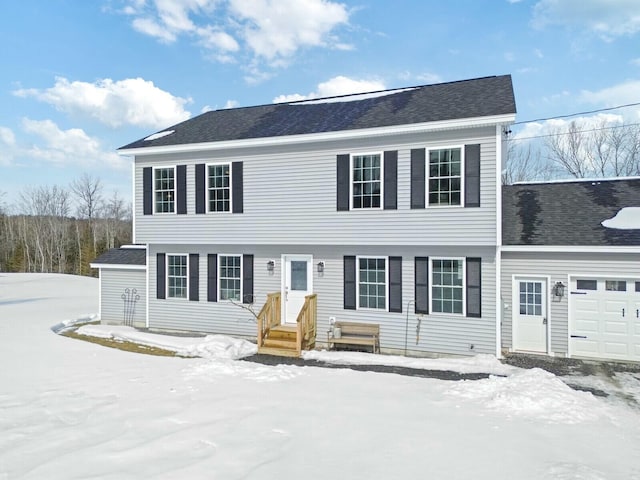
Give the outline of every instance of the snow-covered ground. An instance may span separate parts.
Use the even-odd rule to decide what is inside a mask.
[[[95,279],[58,275],[0,273],[0,479],[284,479],[358,478],[513,479],[640,479],[640,414],[637,409],[570,389],[560,379],[539,369],[524,370],[507,367],[489,357],[449,360],[425,360],[375,356],[392,365],[500,374],[484,380],[455,382],[345,369],[261,365],[236,359],[254,351],[252,344],[214,335],[197,339],[151,335],[116,327],[82,326],[84,334],[120,337],[172,349],[188,358],[155,357],[125,352],[56,335],[50,327],[89,318],[97,312],[98,283]],[[372,356],[311,352],[308,358],[339,362],[367,363]],[[633,396],[634,376],[619,382]]]

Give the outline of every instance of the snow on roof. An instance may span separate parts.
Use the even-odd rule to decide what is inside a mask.
[[[145,138],[144,137],[144,141],[149,141],[154,140],[170,135],[174,133],[174,130],[167,130],[165,131],[159,132],[151,135]]]
[[[611,229],[632,230],[640,229],[640,207],[624,207],[618,211],[614,217],[605,220],[600,223],[605,227]]]
[[[531,185],[550,184],[573,183],[588,183],[590,182],[595,185],[604,182],[627,180],[639,180],[640,176],[626,176],[624,177],[598,178],[579,178],[561,179],[543,180],[539,180],[523,181],[515,182],[511,185]]]

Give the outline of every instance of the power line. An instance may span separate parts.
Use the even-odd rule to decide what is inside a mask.
[[[619,109],[624,108],[636,106],[640,106],[640,102],[636,102],[612,107],[604,108],[581,112],[544,118],[540,118],[531,120],[515,122],[512,124],[515,125],[524,124],[538,122],[556,119],[568,118],[573,116],[586,115]]]
[[[629,124],[615,125],[602,127],[583,130],[575,130],[563,132],[556,132],[552,133],[533,136],[513,138],[509,141],[531,140],[530,139],[544,138],[570,134],[573,133],[586,133],[598,131],[628,127],[635,126],[639,126],[640,123],[633,123]]]

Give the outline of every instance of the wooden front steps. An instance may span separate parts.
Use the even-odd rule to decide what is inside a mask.
[[[296,332],[297,334],[297,326],[292,326],[280,325],[270,329],[269,333],[263,342],[263,346],[259,347],[258,352],[260,354],[265,354],[290,357],[298,357]]]

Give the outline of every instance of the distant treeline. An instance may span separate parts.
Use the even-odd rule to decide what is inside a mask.
[[[85,175],[65,189],[55,186],[29,189],[21,194],[19,204],[10,211],[0,203],[0,272],[34,272],[61,273],[97,276],[97,272],[90,269],[90,263],[99,255],[108,249],[132,242],[131,210],[115,192],[111,198],[105,200],[101,195],[102,186],[99,180]],[[71,200],[75,200],[77,217],[71,216]]]

